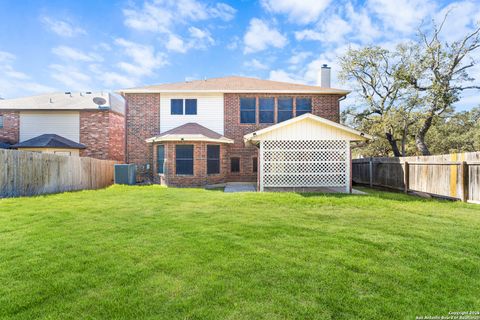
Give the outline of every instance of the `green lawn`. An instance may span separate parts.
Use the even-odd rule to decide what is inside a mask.
[[[412,319],[421,315],[446,315],[452,311],[480,311],[480,206],[424,199],[383,192],[371,192],[366,196],[329,195],[284,193],[254,193],[234,194],[196,189],[168,189],[157,186],[136,187],[114,186],[107,189],[37,197],[0,200],[0,319],[101,319],[106,318],[127,319]]]

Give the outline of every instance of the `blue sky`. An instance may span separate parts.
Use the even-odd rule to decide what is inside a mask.
[[[446,40],[454,40],[471,29],[476,21],[480,21],[480,1],[384,0],[355,1],[309,0],[210,1],[198,0],[120,0],[116,1],[0,0],[0,97],[10,98],[53,91],[108,90],[152,84],[216,77],[234,74],[276,80],[315,84],[317,72],[322,64],[326,63],[332,66],[334,86],[349,89],[348,84],[338,83],[334,74],[338,71],[337,58],[349,47],[377,44],[390,48],[400,41],[413,38],[420,22],[441,17],[446,10],[451,10],[444,36]],[[469,93],[458,105],[461,110],[480,104],[479,94]],[[480,68],[476,66],[471,75],[480,80]],[[355,103],[352,98],[347,103]]]

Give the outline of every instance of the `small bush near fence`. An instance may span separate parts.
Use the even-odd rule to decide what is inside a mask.
[[[407,191],[418,191],[451,198],[474,202],[480,202],[480,152],[473,152],[469,153],[463,153],[442,155],[394,158],[376,158],[354,159],[352,165],[352,180],[357,183],[366,184],[373,186],[380,186]]]
[[[105,187],[111,185],[113,181],[114,167],[115,161],[103,160],[88,158],[68,156],[11,150],[0,150],[0,197],[6,197],[27,196],[85,189],[96,189]]]

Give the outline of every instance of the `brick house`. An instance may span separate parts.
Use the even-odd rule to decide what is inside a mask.
[[[125,102],[122,97],[107,93],[99,92],[67,93],[55,93],[14,99],[0,100],[0,142],[4,144],[15,145],[24,150],[91,157],[101,159],[109,159],[123,162],[125,157]],[[47,146],[43,147],[37,142],[46,140],[41,138],[59,136],[65,143],[54,148]]]
[[[136,164],[139,180],[174,186],[201,186],[229,182],[250,182],[261,181],[259,171],[265,172],[265,163],[259,159],[262,143],[254,140],[256,133],[268,128],[275,128],[287,124],[292,127],[312,124],[313,131],[324,136],[314,137],[318,142],[333,133],[329,139],[346,141],[339,150],[342,154],[342,186],[347,185],[350,156],[349,141],[364,139],[364,134],[339,124],[339,103],[349,92],[345,90],[329,88],[329,68],[322,68],[325,78],[323,86],[313,86],[264,80],[235,76],[157,85],[122,90],[118,92],[126,99],[126,162]],[[308,140],[312,137],[299,137],[300,141]],[[249,142],[245,139],[251,134]]]

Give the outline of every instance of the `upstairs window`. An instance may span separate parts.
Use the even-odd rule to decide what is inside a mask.
[[[311,113],[312,109],[312,102],[311,98],[297,98],[296,101],[296,116],[299,116],[306,113]]]
[[[194,153],[194,145],[176,145],[176,175],[193,175],[194,169],[193,170],[194,161],[193,157]]]
[[[3,128],[4,128],[4,116],[2,115],[0,115],[0,129]]]
[[[262,123],[274,123],[274,98],[259,98],[259,122]]]
[[[183,115],[183,99],[171,99],[171,115]]]
[[[186,99],[185,102],[185,114],[188,115],[196,115],[197,113],[197,99]]]
[[[285,97],[278,98],[277,118],[277,122],[281,122],[289,119],[292,118],[293,114],[293,98],[286,97]]]
[[[207,174],[219,174],[220,172],[220,146],[218,145],[207,145]]]
[[[162,174],[164,173],[165,155],[165,150],[164,145],[158,145],[157,148],[157,173]]]
[[[231,166],[230,171],[233,173],[239,173],[240,171],[240,158],[236,157],[232,157],[231,160]]]
[[[240,98],[240,122],[244,124],[255,124],[256,122],[256,98]]]

